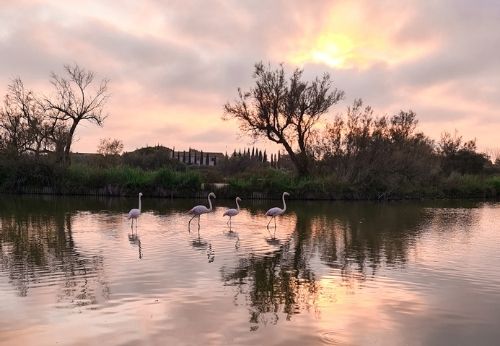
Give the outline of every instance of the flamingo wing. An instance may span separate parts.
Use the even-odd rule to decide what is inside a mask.
[[[141,212],[140,211],[139,209],[131,209],[128,214],[128,219],[134,218],[138,218],[139,217]]]
[[[197,215],[202,215],[200,214],[208,213],[209,211],[209,210],[206,206],[202,205],[200,205],[193,207],[189,212],[189,213]]]
[[[229,209],[224,212],[223,216],[231,216],[231,217],[236,215],[238,214],[238,210],[234,209]]]
[[[270,209],[266,212],[266,216],[275,216],[279,215],[283,213],[282,209],[278,207],[275,207]]]

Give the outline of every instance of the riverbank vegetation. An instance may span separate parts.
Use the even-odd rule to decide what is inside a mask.
[[[409,109],[390,116],[377,116],[372,108],[357,100],[342,114],[330,120],[324,116],[345,94],[334,87],[328,74],[311,82],[302,81],[302,70],[297,70],[287,79],[282,66],[275,70],[260,63],[256,65],[254,88],[247,92],[240,91],[237,101],[225,105],[225,119],[238,119],[242,130],[256,138],[263,137],[282,145],[284,152],[277,155],[252,149],[227,154],[214,165],[201,165],[203,154],[191,164],[186,164],[174,156],[172,150],[161,146],[141,148],[135,151],[123,153],[123,142],[115,139],[102,139],[95,154],[76,154],[69,151],[80,120],[102,125],[104,120],[103,109],[107,97],[107,80],[103,80],[92,89],[94,74],[77,66],[66,67],[67,77],[51,76],[55,92],[53,98],[41,97],[26,88],[19,78],[10,85],[0,112],[0,192],[72,194],[131,195],[141,191],[146,195],[172,197],[195,197],[215,189],[219,197],[266,198],[277,197],[284,190],[289,191],[293,198],[312,199],[367,199],[500,197],[500,158],[486,155],[477,149],[475,140],[464,140],[460,135],[444,132],[439,141],[434,141],[418,130],[417,115]]]
[[[155,169],[146,169],[119,164],[104,167],[98,164],[90,163],[83,164],[77,163],[65,167],[43,160],[31,160],[15,161],[1,160],[0,169],[0,191],[14,193],[87,194],[118,196],[133,195],[140,191],[150,196],[167,197],[194,197],[202,195],[210,190],[215,190],[219,198],[232,198],[235,194],[245,198],[269,198],[278,197],[281,191],[292,192],[293,198],[304,199],[378,199],[439,198],[489,198],[500,197],[500,177],[498,165],[489,165],[481,174],[461,173],[457,171],[445,174],[438,164],[435,171],[419,176],[411,170],[395,170],[388,173],[387,179],[377,178],[359,171],[354,175],[344,175],[326,171],[326,163],[317,166],[318,173],[307,177],[300,177],[287,168],[272,168],[269,163],[259,164],[244,162],[247,169],[236,174],[225,175],[225,170],[232,170],[234,165],[242,165],[243,159],[230,157],[218,167],[192,167],[181,165],[170,165]],[[349,171],[354,168],[347,166]]]

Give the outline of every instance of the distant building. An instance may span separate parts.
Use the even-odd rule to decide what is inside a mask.
[[[189,149],[188,151],[173,151],[173,155],[172,158],[177,160],[183,163],[188,165],[211,166],[217,166],[225,157],[224,153],[210,152],[206,152],[193,149]]]
[[[224,160],[225,156],[223,153],[215,152],[208,152],[192,149],[185,151],[175,151],[167,147],[158,145],[156,146],[139,148],[131,152],[125,152],[122,156],[126,162],[133,166],[141,166],[141,164],[145,159],[150,163],[147,168],[150,168],[151,161],[157,165],[161,165],[170,159],[177,160],[187,165],[210,166],[216,166]],[[71,158],[74,163],[83,163],[88,164],[96,161],[103,156],[96,153],[71,153]],[[153,157],[150,159],[147,157]]]

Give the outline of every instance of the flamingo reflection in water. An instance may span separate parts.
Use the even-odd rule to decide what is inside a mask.
[[[239,235],[238,233],[234,231],[230,228],[228,232],[223,231],[223,234],[229,239],[236,239],[235,245],[235,249],[238,250],[240,246],[240,240]]]
[[[128,233],[128,238],[131,245],[134,245],[138,247],[139,257],[139,259],[142,259],[143,255],[142,250],[141,241],[138,235],[133,233],[129,234]]]
[[[211,244],[200,237],[199,233],[198,232],[198,237],[192,240],[191,242],[191,246],[196,250],[206,250],[206,254],[208,259],[208,263],[212,263],[214,261],[215,257],[215,252],[212,248]]]

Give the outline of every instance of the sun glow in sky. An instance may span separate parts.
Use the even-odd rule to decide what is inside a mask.
[[[260,61],[276,64],[284,62],[287,69],[304,68],[306,79],[328,72],[333,76],[336,87],[346,92],[345,101],[333,108],[327,119],[343,111],[356,98],[361,98],[381,115],[411,109],[417,113],[421,129],[436,140],[443,131],[458,131],[467,138],[477,138],[480,147],[498,147],[500,92],[500,62],[495,57],[499,55],[500,23],[494,13],[500,13],[500,4],[484,0],[478,2],[434,1],[317,1],[313,2],[291,1],[172,1],[110,2],[90,1],[84,2],[41,0],[25,0],[18,2],[0,1],[0,91],[4,94],[11,79],[20,76],[27,86],[42,93],[50,93],[50,71],[61,72],[63,64],[76,62],[111,80],[111,98],[106,109],[109,116],[101,129],[87,123],[78,130],[75,151],[94,151],[101,137],[122,138],[126,150],[159,143],[178,148],[198,147],[205,150],[228,151],[251,144],[251,140],[240,136],[237,123],[221,121],[223,105],[236,97],[238,87],[245,89],[252,84],[253,63]],[[265,141],[258,146],[276,149]]]
[[[398,40],[397,35],[398,30],[402,30],[414,14],[412,8],[402,7],[397,9],[399,12],[397,16],[392,11],[380,12],[375,17],[370,6],[363,6],[362,2],[337,1],[333,3],[324,22],[315,30],[298,38],[298,49],[291,54],[289,59],[291,63],[298,65],[313,63],[321,64],[338,69],[367,69],[377,64],[393,66],[416,59],[430,53],[438,46],[439,36],[426,37],[413,41]]]

